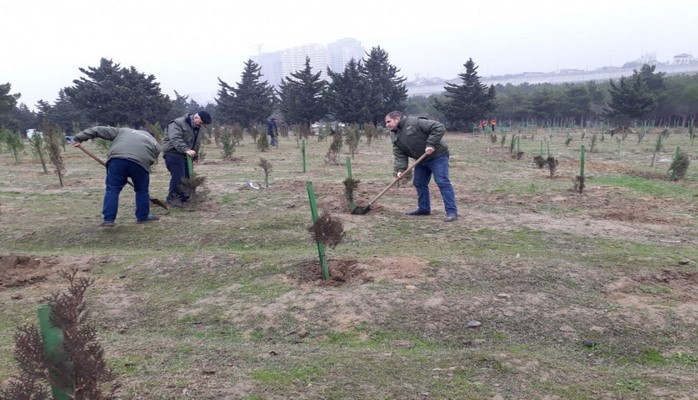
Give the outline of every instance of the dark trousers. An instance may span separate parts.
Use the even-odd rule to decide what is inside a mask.
[[[135,196],[135,216],[138,221],[142,221],[147,219],[150,213],[149,178],[149,172],[143,167],[137,163],[128,159],[112,158],[107,164],[106,188],[103,203],[103,221],[114,222],[118,212],[119,195],[123,188],[127,183],[127,179],[130,177],[134,186]]]
[[[180,186],[183,178],[190,178],[188,169],[186,163],[186,156],[171,154],[165,154],[164,158],[167,168],[171,175],[168,194],[167,201],[172,202],[180,201],[185,202],[189,199],[188,194],[183,191]]]
[[[444,154],[436,158],[423,161],[415,167],[413,175],[413,184],[416,189],[418,197],[418,209],[424,211],[431,211],[429,185],[432,175],[440,191],[444,204],[445,210],[447,214],[457,214],[457,208],[454,190],[449,177],[449,154]]]

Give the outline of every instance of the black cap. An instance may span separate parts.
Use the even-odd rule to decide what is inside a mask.
[[[211,124],[212,120],[212,119],[211,115],[207,112],[202,110],[198,112],[198,115],[204,123],[205,124]]]

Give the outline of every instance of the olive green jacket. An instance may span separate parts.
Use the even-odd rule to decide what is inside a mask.
[[[82,131],[74,136],[75,141],[82,142],[96,138],[101,138],[112,142],[108,155],[107,163],[112,158],[127,159],[136,162],[149,172],[151,167],[155,162],[161,150],[160,146],[150,132],[128,128],[120,128],[105,126],[96,126]]]
[[[165,137],[163,141],[163,154],[175,154],[185,156],[187,150],[194,150],[198,154],[203,133],[200,129],[196,129],[192,126],[191,117],[191,113],[175,119],[167,125]]]
[[[411,117],[403,116],[398,123],[397,129],[391,132],[391,138],[393,146],[394,164],[394,168],[395,172],[403,172],[408,166],[408,162],[409,158],[417,159],[424,154],[426,147],[430,146],[435,149],[434,153],[424,159],[427,160],[435,158],[444,154],[448,154],[448,147],[443,138],[446,131],[445,127],[442,123],[422,117]]]

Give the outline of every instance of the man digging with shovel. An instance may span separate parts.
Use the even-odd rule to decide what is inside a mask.
[[[75,135],[72,144],[76,147],[80,147],[82,142],[99,137],[106,140],[112,141],[106,164],[107,169],[106,188],[103,203],[103,221],[99,226],[104,227],[114,227],[118,210],[119,194],[128,181],[128,177],[132,180],[135,193],[136,219],[138,223],[146,223],[159,220],[159,217],[150,215],[150,197],[149,192],[150,168],[155,162],[160,152],[160,147],[154,137],[148,131],[102,126],[98,126],[81,131]]]
[[[399,177],[407,168],[409,158],[420,160],[422,155],[427,154],[426,158],[414,167],[413,185],[416,189],[418,197],[418,209],[405,213],[408,215],[419,216],[431,214],[430,195],[428,185],[433,175],[442,196],[446,213],[445,222],[451,222],[457,220],[457,208],[454,190],[449,178],[449,151],[447,145],[442,139],[446,129],[442,123],[422,117],[417,118],[405,116],[402,112],[394,111],[387,114],[385,118],[385,125],[391,132],[391,138],[393,145],[394,169]]]

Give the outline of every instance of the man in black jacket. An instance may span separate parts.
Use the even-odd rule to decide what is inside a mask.
[[[413,180],[418,196],[418,208],[413,211],[407,212],[408,215],[429,215],[431,212],[429,186],[432,174],[442,196],[446,213],[445,222],[451,222],[457,220],[457,208],[454,190],[449,178],[449,150],[443,139],[446,130],[442,123],[422,117],[417,118],[405,116],[402,112],[394,111],[387,114],[385,118],[385,126],[391,130],[391,138],[393,145],[394,169],[398,176],[407,168],[409,158],[417,159],[424,153],[429,155],[415,167]]]
[[[174,207],[181,207],[183,203],[188,200],[188,195],[182,191],[180,186],[183,178],[190,178],[187,166],[187,156],[196,159],[200,146],[201,139],[200,128],[212,122],[211,115],[205,111],[200,111],[195,114],[187,114],[172,121],[168,125],[166,131],[166,135],[163,142],[163,153],[166,166],[171,175],[167,200],[168,204]]]

